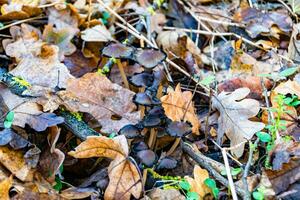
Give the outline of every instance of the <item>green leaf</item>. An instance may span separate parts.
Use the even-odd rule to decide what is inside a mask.
[[[218,199],[219,193],[219,189],[216,187],[212,189],[213,197],[214,195],[215,199]]]
[[[292,68],[288,68],[284,70],[279,73],[279,76],[283,77],[287,77],[295,73],[298,69],[298,67],[290,67]]]
[[[239,174],[242,170],[241,168],[233,168],[231,171],[232,176],[235,176]]]
[[[179,184],[180,188],[182,188],[184,190],[189,191],[191,189],[191,185],[189,184],[190,183],[185,180],[182,181],[180,181]]]
[[[200,198],[198,194],[199,193],[193,192],[187,192],[186,198],[187,197],[186,199],[189,200],[199,200]]]
[[[260,191],[256,191],[252,193],[253,198],[256,200],[263,200],[264,198],[264,197],[263,193],[259,192]]]
[[[52,187],[57,191],[60,191],[63,187],[62,181],[57,177],[55,177],[56,184]]]
[[[7,113],[9,114],[6,115],[5,121],[13,122],[14,118],[14,113],[15,112],[11,111]]]
[[[204,79],[200,81],[200,83],[206,86],[208,86],[212,83],[214,82],[215,78],[215,76],[211,75],[204,78]]]
[[[263,132],[259,132],[255,134],[257,135],[257,137],[261,140],[259,141],[266,142],[270,142],[271,140],[271,136],[267,133]]]
[[[211,179],[212,178],[207,178],[206,180],[205,178],[204,184],[208,186],[210,188],[215,188],[216,187],[216,183],[215,180]]]
[[[4,128],[9,129],[7,128],[11,128],[13,122],[8,121],[4,121]]]

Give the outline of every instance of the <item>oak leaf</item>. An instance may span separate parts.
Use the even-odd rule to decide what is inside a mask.
[[[70,155],[76,158],[104,157],[113,159],[108,168],[108,173],[110,181],[104,195],[106,200],[116,199],[120,199],[129,200],[131,195],[138,199],[140,196],[142,189],[142,185],[140,179],[140,175],[136,166],[130,161],[128,157],[129,151],[127,142],[126,137],[122,135],[111,139],[104,136],[92,136],[88,137],[86,141],[82,142],[74,151],[69,152],[69,156]]]
[[[9,197],[9,189],[11,188],[13,181],[13,177],[11,176],[8,178],[7,178],[4,180],[0,182],[0,199],[3,200],[7,200],[11,199]]]
[[[264,124],[260,122],[253,122],[248,119],[257,115],[260,109],[259,102],[253,99],[244,99],[250,92],[250,88],[239,88],[231,93],[229,92],[221,92],[217,97],[213,97],[212,102],[212,106],[217,109],[220,113],[218,120],[219,127],[218,128],[218,141],[220,144],[224,134],[224,132],[231,142],[231,147],[238,145],[238,147],[233,149],[232,152],[235,156],[240,157],[242,156],[244,149],[244,142],[251,139],[255,133],[263,129],[264,128]]]
[[[138,122],[141,118],[140,111],[136,111],[136,105],[131,101],[135,93],[131,91],[111,82],[106,76],[103,76],[96,73],[89,73],[78,79],[70,79],[68,82],[66,91],[59,93],[59,98],[63,100],[62,104],[68,108],[68,110],[75,112],[82,112],[89,113],[98,120],[102,127],[101,131],[105,133],[117,132],[124,126],[128,124],[134,124]],[[117,116],[121,119],[117,120],[112,120],[112,116]]]
[[[170,93],[162,97],[161,98],[162,105],[165,111],[166,116],[172,120],[173,121],[182,121],[180,120],[188,121],[192,124],[193,128],[192,129],[193,133],[198,134],[199,134],[199,130],[200,126],[199,121],[195,112],[195,110],[193,102],[189,102],[192,100],[192,94],[190,91],[186,91],[182,92],[180,86],[180,84],[178,84],[173,92],[168,92]]]
[[[202,199],[206,194],[211,193],[211,189],[207,186],[206,186],[204,182],[209,176],[208,172],[206,169],[202,169],[200,166],[196,165],[195,164],[193,172],[194,174],[194,178],[193,178],[186,176],[185,178],[189,183],[191,186],[191,192],[195,192],[199,194],[200,198]]]

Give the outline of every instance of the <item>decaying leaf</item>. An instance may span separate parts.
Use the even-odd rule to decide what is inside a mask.
[[[140,111],[135,111],[136,107],[134,103],[132,103],[132,99],[135,93],[131,91],[111,82],[107,77],[100,75],[96,73],[89,73],[78,79],[70,79],[67,86],[66,92],[62,92],[59,94],[60,98],[64,101],[63,104],[70,110],[76,112],[80,111],[81,112],[89,113],[95,117],[99,122],[102,126],[101,131],[106,133],[117,132],[124,126],[128,124],[134,124],[138,122],[141,118]],[[122,119],[112,120],[113,116],[117,116]]]
[[[253,122],[248,119],[255,116],[258,114],[260,107],[258,101],[253,99],[244,99],[250,92],[249,88],[240,88],[231,93],[225,92],[221,92],[218,96],[213,98],[212,102],[212,106],[218,110],[220,114],[218,121],[219,126],[218,129],[218,140],[220,144],[224,134],[224,132],[231,142],[231,147],[241,144],[240,146],[232,150],[232,152],[235,156],[240,157],[242,156],[244,149],[244,142],[251,139],[255,133],[263,129],[264,128],[264,124],[260,122]]]
[[[45,128],[52,126],[62,123],[65,120],[61,117],[59,117],[53,113],[43,113],[42,110],[41,106],[36,103],[35,101],[31,101],[26,98],[23,98],[16,95],[10,92],[11,91],[3,86],[0,86],[0,99],[2,99],[4,104],[5,105],[10,109],[8,110],[13,110],[15,114],[14,117],[13,125],[19,126],[24,128],[26,124],[27,124],[37,131],[43,131],[47,129]]]
[[[169,92],[169,94],[162,97],[161,98],[162,105],[165,111],[166,116],[172,120],[175,121],[182,121],[180,120],[188,121],[192,124],[193,128],[192,129],[193,133],[198,134],[199,134],[199,130],[200,126],[197,116],[195,113],[195,109],[193,103],[194,102],[190,102],[192,99],[192,92],[188,91],[181,92],[180,84],[178,84],[173,92]],[[188,108],[187,110],[187,106],[189,106]]]
[[[128,145],[125,136],[122,135],[111,139],[104,136],[88,137],[86,141],[82,142],[74,151],[69,152],[69,155],[78,158],[105,157],[113,159],[109,166],[108,172],[110,181],[108,186],[105,192],[104,198],[108,200],[119,199],[129,200],[132,194],[135,198],[139,198],[141,194],[142,188],[140,177],[138,170],[134,164],[129,160],[128,155]]]
[[[38,85],[46,87],[54,88],[57,86],[61,88],[66,88],[66,80],[73,77],[69,72],[66,66],[62,63],[60,63],[58,54],[60,49],[57,46],[44,44],[39,38],[38,31],[33,30],[29,25],[23,24],[22,23],[21,28],[15,31],[16,28],[11,27],[11,31],[15,30],[14,31],[14,41],[5,41],[5,50],[6,54],[10,56],[15,58],[18,62],[17,67],[9,72],[15,76],[20,76],[28,82],[33,85]]]
[[[289,94],[298,95],[296,96],[300,97],[300,84],[298,82],[289,80],[288,81],[280,83],[274,90],[274,92],[279,93],[285,95]]]
[[[203,169],[197,165],[196,166],[195,164],[193,174],[194,172],[194,178],[188,177],[186,175],[185,179],[190,183],[191,187],[191,192],[196,192],[199,194],[200,198],[203,198],[206,194],[211,193],[211,189],[207,186],[206,186],[204,182],[208,177],[209,179],[209,175],[207,170]]]
[[[73,187],[66,189],[62,191],[61,190],[60,196],[66,199],[81,199],[88,198],[92,194],[96,192],[94,188],[80,188]]]
[[[95,26],[87,29],[81,32],[81,37],[84,41],[89,42],[105,42],[112,41],[113,39],[111,34],[104,25],[97,25]]]
[[[12,173],[19,179],[22,181],[32,181],[33,179],[33,172],[34,172],[26,163],[23,155],[21,151],[14,150],[4,146],[2,147],[0,147],[0,163],[3,165]]]
[[[13,178],[11,175],[10,177],[0,182],[0,199],[3,200],[10,200],[9,195],[9,190],[11,187],[13,182]]]

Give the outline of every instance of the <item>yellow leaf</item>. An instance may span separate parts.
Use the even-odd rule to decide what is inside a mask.
[[[170,92],[169,94],[162,97],[161,98],[162,105],[165,111],[166,116],[172,120],[173,121],[182,121],[180,120],[188,121],[192,124],[193,128],[192,129],[193,133],[198,134],[199,134],[199,130],[200,126],[199,121],[195,112],[194,104],[190,102],[192,98],[192,93],[189,91],[182,92],[179,83],[176,87],[174,92]],[[187,108],[188,105],[188,110]]]
[[[195,192],[199,194],[200,198],[202,199],[206,194],[211,193],[211,189],[204,184],[204,182],[208,177],[209,179],[209,175],[207,171],[208,170],[203,169],[197,165],[195,165],[194,168],[194,178],[189,177],[185,177],[185,178],[189,183],[191,186],[191,192]]]
[[[0,182],[0,199],[3,200],[7,200],[11,199],[9,197],[9,190],[11,187],[13,182],[13,178],[11,175],[10,177]]]
[[[101,157],[105,157],[109,158],[114,159],[119,155],[120,156],[127,157],[128,153],[128,147],[127,142],[125,137],[121,136],[116,137],[112,139],[108,138],[104,136],[90,136],[83,142],[78,146],[76,147],[74,151],[69,152],[68,154],[76,158],[82,158]]]

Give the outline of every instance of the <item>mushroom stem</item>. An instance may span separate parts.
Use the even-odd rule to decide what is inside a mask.
[[[181,140],[181,138],[179,137],[175,139],[175,141],[171,147],[166,154],[166,156],[168,156],[172,154],[174,152]]]
[[[122,64],[120,60],[121,59],[117,59],[117,65],[119,69],[122,79],[126,88],[129,89],[130,89],[129,86],[129,85],[125,72]]]
[[[141,118],[143,118],[145,115],[145,106],[140,105],[139,107],[140,107]],[[145,90],[145,88],[140,88],[139,91],[141,93],[143,93]]]
[[[159,85],[157,92],[157,98],[160,99],[162,97],[163,87],[162,85]]]
[[[156,141],[157,131],[156,129],[152,128],[150,131],[150,136],[148,141],[148,145],[150,149],[153,149],[155,141]]]
[[[142,185],[145,186],[147,178],[147,174],[148,170],[147,169],[143,169],[143,178]]]

